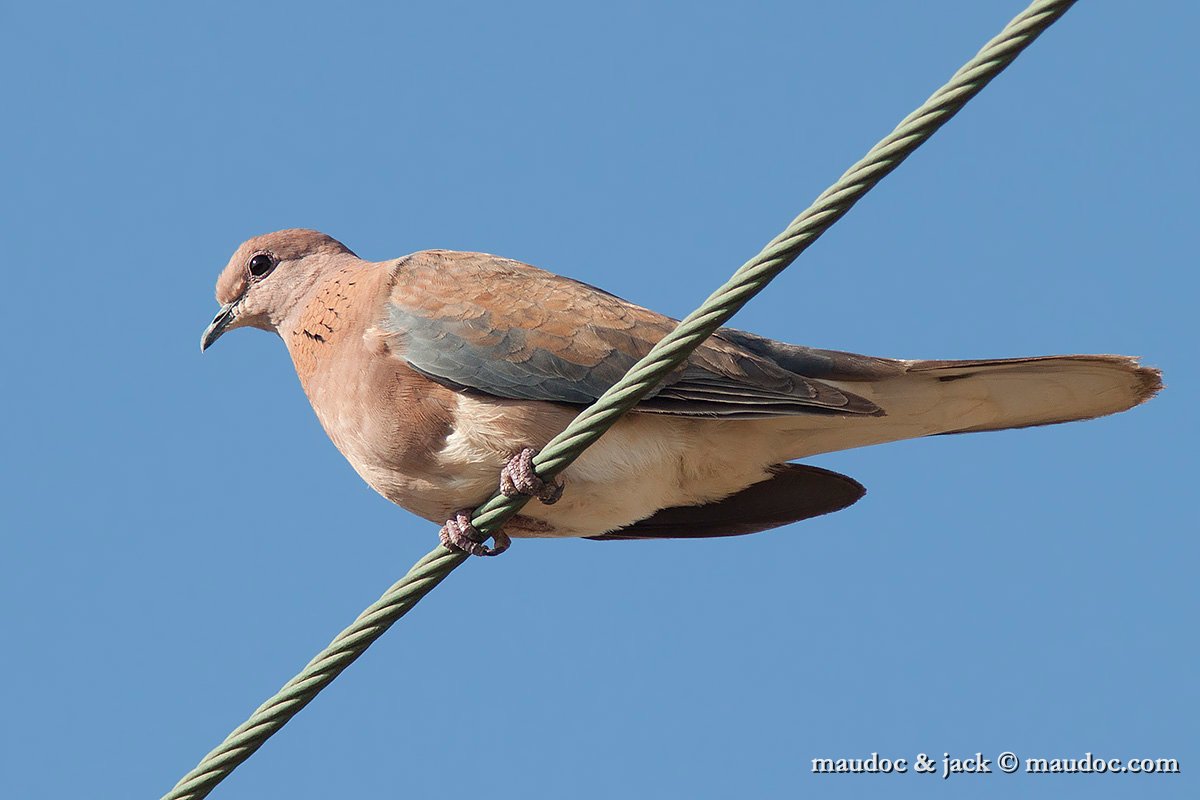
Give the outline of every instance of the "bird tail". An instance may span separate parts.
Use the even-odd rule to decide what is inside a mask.
[[[1019,428],[1094,418],[1124,411],[1150,399],[1162,386],[1160,371],[1139,365],[1135,358],[1116,355],[1068,355],[987,360],[887,360],[888,370],[870,370],[857,381],[855,375],[844,372],[828,382],[871,401],[885,411],[882,417],[827,416],[791,424],[798,435],[791,439],[789,458],[928,435]]]

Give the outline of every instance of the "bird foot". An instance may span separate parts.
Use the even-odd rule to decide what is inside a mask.
[[[559,481],[547,482],[537,475],[531,461],[538,451],[527,447],[511,458],[501,470],[500,483],[500,492],[507,497],[524,496],[535,497],[548,506],[558,501],[563,493],[563,484]]]
[[[471,523],[471,510],[466,509],[455,512],[454,518],[448,519],[439,532],[440,543],[449,550],[463,552],[469,555],[480,556],[496,556],[507,550],[511,544],[511,538],[501,530],[496,531],[491,534],[495,546],[489,547],[483,543],[487,537],[476,529]]]

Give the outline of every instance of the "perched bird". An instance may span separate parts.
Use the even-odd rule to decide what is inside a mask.
[[[675,321],[588,285],[507,259],[485,254],[432,250],[380,262],[363,261],[341,243],[315,230],[291,229],[256,237],[239,246],[216,284],[220,310],[202,336],[202,351],[228,330],[248,326],[276,332],[285,342],[304,390],[328,435],[364,480],[388,500],[439,524],[445,545],[483,556],[502,551],[513,537],[653,538],[722,536],[754,532],[847,507],[863,496],[863,487],[844,475],[788,461],[832,451],[935,434],[1005,429],[1087,419],[1126,410],[1145,401],[1161,388],[1160,373],[1124,355],[1077,355],[989,360],[898,360],[802,347],[723,327],[561,475],[561,483],[543,483],[531,468],[530,457],[672,329]],[[504,492],[537,495],[486,547],[466,514],[495,492],[499,474]]]

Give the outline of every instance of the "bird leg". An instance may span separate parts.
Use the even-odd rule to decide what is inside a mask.
[[[507,497],[524,496],[535,497],[548,506],[558,501],[563,493],[563,484],[557,480],[550,482],[545,481],[536,474],[532,462],[533,457],[538,453],[535,449],[526,447],[508,461],[501,471],[500,482],[500,492]]]
[[[507,550],[511,544],[511,538],[500,529],[491,534],[495,547],[489,547],[483,543],[487,538],[471,524],[471,509],[464,509],[456,512],[453,518],[449,519],[438,532],[441,544],[449,550],[465,552],[469,555],[480,556],[496,556]]]

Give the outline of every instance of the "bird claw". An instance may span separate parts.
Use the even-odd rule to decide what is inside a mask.
[[[439,532],[439,538],[442,545],[449,550],[463,552],[469,555],[480,556],[496,556],[507,550],[511,544],[511,538],[500,529],[490,534],[495,546],[489,547],[483,543],[488,538],[471,524],[471,510],[465,509],[455,512],[454,518],[448,519]]]
[[[500,480],[500,492],[507,497],[525,496],[537,497],[543,504],[550,505],[558,501],[562,495],[564,488],[562,482],[556,480],[548,482],[539,477],[534,470],[532,459],[538,453],[535,449],[526,447],[508,461],[501,471]]]

